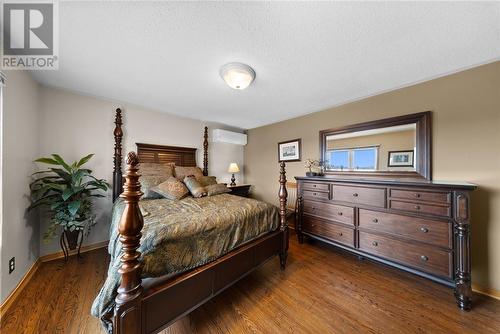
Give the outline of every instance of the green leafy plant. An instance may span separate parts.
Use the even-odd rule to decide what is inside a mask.
[[[94,155],[90,154],[71,164],[66,163],[58,154],[52,154],[51,157],[43,157],[34,161],[52,166],[46,170],[34,173],[33,176],[36,179],[30,184],[31,198],[31,204],[28,209],[29,211],[35,208],[40,207],[46,208],[50,216],[50,224],[44,235],[44,242],[48,242],[54,238],[56,234],[57,226],[61,226],[63,230],[72,232],[78,230],[84,231],[88,234],[92,226],[96,224],[95,217],[92,213],[92,198],[97,197],[105,197],[98,191],[108,191],[109,185],[105,180],[94,178],[90,169],[82,168]]]

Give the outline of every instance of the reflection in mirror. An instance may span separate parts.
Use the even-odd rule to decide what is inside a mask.
[[[329,135],[326,136],[326,150],[324,158],[324,165],[326,170],[333,171],[361,171],[365,172],[376,171],[415,171],[417,163],[416,158],[416,123],[345,133]]]

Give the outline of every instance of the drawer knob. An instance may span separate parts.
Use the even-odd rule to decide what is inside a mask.
[[[344,214],[342,212],[338,212],[338,215],[341,216]]]
[[[424,255],[423,254],[420,258],[421,260],[425,262],[428,261],[428,257]]]
[[[343,236],[343,233],[341,232],[339,232],[339,236]]]
[[[358,193],[353,193],[354,198],[355,197],[358,197]]]
[[[316,185],[314,183],[313,187],[316,188]]]
[[[422,227],[421,226],[420,231],[424,233],[428,233],[429,231],[426,227]]]
[[[316,194],[318,193],[313,193],[314,196],[318,195]]]
[[[313,210],[317,209],[313,206],[312,209]]]
[[[374,222],[372,223],[377,223],[380,221],[376,218],[375,217],[372,221]]]
[[[415,205],[414,207],[416,210],[420,210],[421,207],[419,205]]]
[[[418,198],[422,197],[421,196],[419,193],[415,193],[415,197]]]
[[[378,246],[378,242],[374,241],[372,243],[373,246]]]

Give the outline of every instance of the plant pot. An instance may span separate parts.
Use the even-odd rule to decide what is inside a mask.
[[[306,176],[308,177],[315,176],[318,174],[314,172],[306,172]]]
[[[69,257],[69,252],[78,248],[77,257],[81,259],[80,250],[83,239],[83,231],[81,230],[69,231],[71,230],[64,230],[61,236],[60,240],[60,244],[64,254],[65,261],[67,261]]]
[[[73,250],[77,248],[79,239],[79,236],[81,232],[81,230],[70,231],[68,230],[64,230],[64,232],[66,239],[68,243],[68,248],[71,250]]]

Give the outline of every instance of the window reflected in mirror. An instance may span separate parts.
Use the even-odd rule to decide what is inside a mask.
[[[340,134],[326,135],[326,151],[324,165],[326,170],[335,171],[361,171],[365,172],[376,171],[415,171],[416,161],[416,123],[408,124]]]

